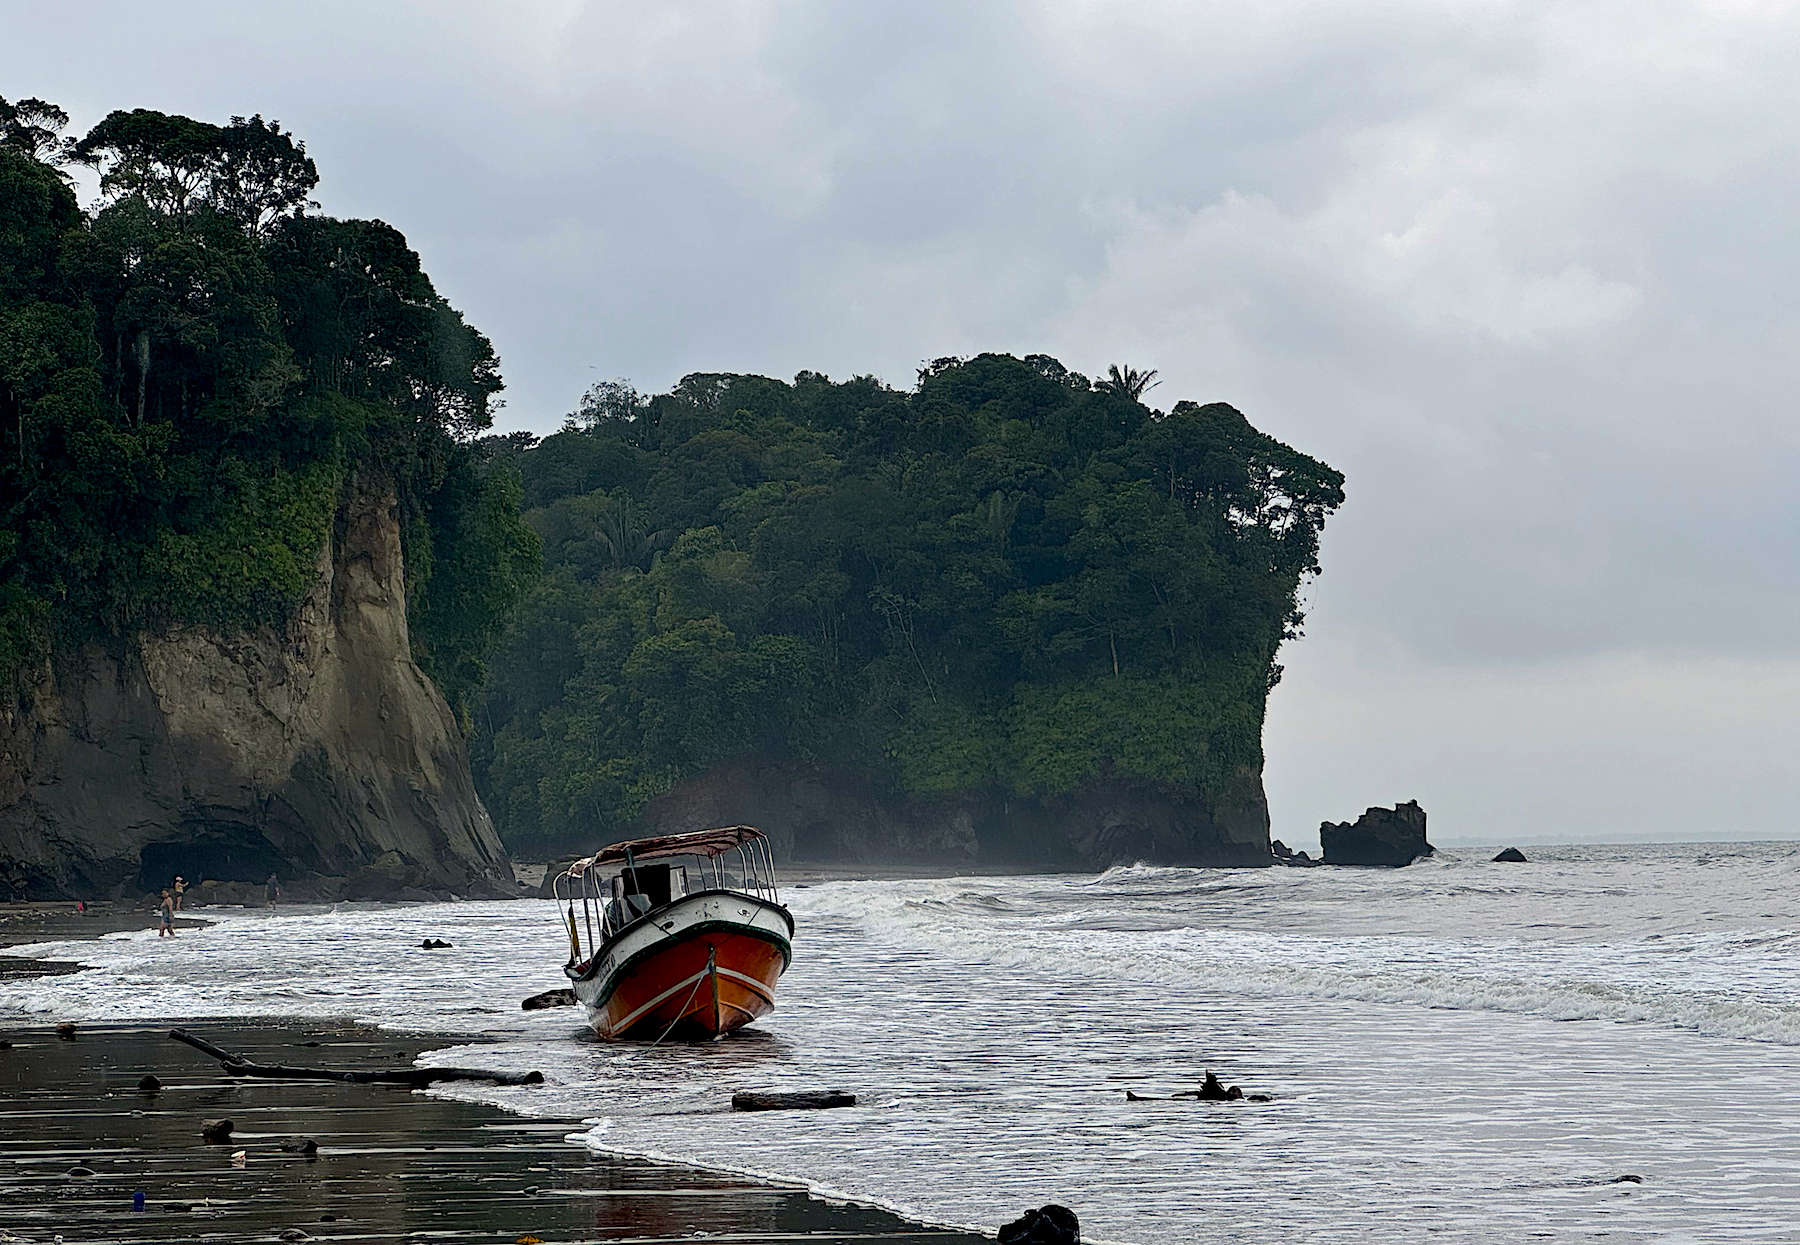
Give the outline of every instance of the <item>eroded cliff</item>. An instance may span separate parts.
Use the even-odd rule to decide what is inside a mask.
[[[10,898],[95,897],[163,887],[178,872],[190,881],[261,882],[273,872],[292,897],[351,898],[513,894],[510,865],[474,787],[462,738],[448,705],[411,656],[398,508],[392,488],[364,481],[346,490],[331,537],[319,553],[316,586],[284,629],[225,635],[192,626],[88,647],[46,668],[34,695],[0,714],[0,877]]]

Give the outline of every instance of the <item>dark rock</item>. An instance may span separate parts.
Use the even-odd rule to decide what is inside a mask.
[[[427,938],[421,942],[420,947],[423,949],[451,949],[453,945],[446,941]]]
[[[204,1125],[201,1133],[203,1140],[210,1143],[221,1144],[229,1142],[231,1135],[234,1130],[234,1123],[229,1119],[208,1122]]]
[[[855,1106],[857,1101],[855,1094],[834,1090],[830,1091],[806,1091],[781,1093],[741,1092],[733,1094],[732,1107],[738,1111],[788,1110],[795,1109],[825,1109]]]
[[[94,1169],[84,1166],[76,1166],[69,1169],[67,1174],[72,1177],[92,1177],[97,1174]]]
[[[5,1050],[12,1049],[14,1044],[9,1040],[0,1040],[0,1050]]]
[[[287,1229],[278,1234],[278,1239],[284,1241],[295,1242],[311,1240],[314,1238],[302,1229],[296,1227]]]
[[[191,1211],[192,1207],[190,1203],[176,1202],[164,1203],[163,1209],[172,1213],[185,1213]]]
[[[535,1195],[539,1193],[540,1189],[538,1185],[532,1185],[527,1187],[522,1191],[527,1195]]]
[[[1493,862],[1525,863],[1528,859],[1518,848],[1510,847],[1503,850],[1493,858]]]
[[[1354,823],[1322,823],[1320,830],[1323,860],[1326,864],[1397,867],[1407,865],[1420,858],[1432,855],[1434,850],[1426,840],[1426,812],[1414,801],[1396,805],[1393,809],[1371,807]]]
[[[55,1031],[59,1039],[66,1041],[76,1041],[77,1028],[74,1022],[59,1022],[55,1027]]]
[[[367,477],[346,485],[331,537],[319,551],[313,588],[285,627],[224,635],[199,626],[154,630],[86,646],[45,667],[30,703],[0,719],[0,878],[18,879],[9,898],[56,899],[159,890],[177,873],[197,881],[190,901],[205,902],[205,879],[257,887],[278,871],[286,899],[384,899],[406,887],[469,896],[516,896],[510,865],[474,787],[461,730],[447,703],[414,661],[409,645],[399,513],[392,486]]]
[[[147,1075],[138,1082],[137,1088],[140,1093],[150,1095],[160,1092],[163,1085],[155,1075]]]
[[[1609,1183],[1619,1184],[1620,1183],[1631,1183],[1641,1185],[1644,1181],[1640,1175],[1630,1174],[1625,1174],[1614,1178]]]
[[[521,1009],[529,1011],[576,1005],[577,1000],[571,988],[548,990],[522,1000]]]
[[[1277,839],[1271,842],[1271,854],[1278,859],[1291,859],[1294,855],[1293,849],[1288,848],[1281,840]]]
[[[1274,857],[1274,863],[1279,866],[1304,868],[1317,866],[1324,862],[1313,859],[1305,850],[1295,851],[1290,849],[1285,856],[1278,855]]]
[[[1001,1227],[998,1234],[999,1245],[1079,1245],[1080,1235],[1078,1217],[1072,1211],[1059,1205],[1052,1204],[1036,1209],[1027,1210],[1020,1218]]]
[[[1272,1101],[1271,1095],[1258,1093],[1246,1094],[1237,1086],[1224,1087],[1210,1071],[1202,1087],[1197,1090],[1184,1091],[1171,1095],[1169,1099],[1161,1099],[1154,1096],[1141,1096],[1129,1090],[1124,1091],[1127,1102],[1160,1101],[1191,1098],[1200,1101],[1242,1101],[1264,1103]]]
[[[279,1147],[285,1152],[296,1153],[311,1157],[317,1155],[319,1148],[318,1144],[315,1140],[308,1138],[284,1140]]]
[[[1200,1090],[1190,1092],[1193,1096],[1202,1101],[1232,1101],[1243,1098],[1242,1090],[1238,1086],[1226,1087],[1220,1082],[1214,1073],[1207,1071]]]

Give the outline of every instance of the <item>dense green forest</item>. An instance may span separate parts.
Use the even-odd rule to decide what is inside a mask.
[[[722,761],[789,762],[858,774],[895,793],[920,796],[982,789],[1051,797],[1113,775],[1221,800],[1257,777],[1263,709],[1280,642],[1299,627],[1298,585],[1316,569],[1319,532],[1342,496],[1339,473],[1257,431],[1231,406],[1178,402],[1165,415],[1144,403],[1149,377],[1117,366],[1097,384],[1043,355],[936,360],[906,393],[875,380],[697,374],[648,399],[621,382],[597,386],[554,436],[485,436],[501,378],[492,345],[437,294],[401,233],[381,222],[331,219],[309,200],[319,176],[302,143],[259,116],[218,125],[144,110],[113,113],[77,140],[53,104],[0,101],[0,672],[24,695],[58,658],[150,628],[281,626],[313,586],[316,559],[348,489],[393,488],[400,502],[416,656],[460,713],[487,803],[514,849],[532,852],[622,834],[652,797]],[[68,172],[82,165],[98,174],[99,198],[84,210]]]
[[[846,769],[910,797],[988,788],[1043,798],[1107,776],[1152,779],[1172,790],[1229,802],[1260,779],[1262,716],[1280,642],[1299,628],[1298,584],[1316,569],[1320,528],[1343,498],[1339,473],[1257,431],[1231,406],[1180,401],[1164,415],[1143,403],[1148,376],[1117,366],[1097,384],[1048,357],[991,355],[932,362],[907,394],[866,376],[839,383],[805,371],[791,383],[748,375],[691,374],[671,392],[646,399],[621,382],[597,386],[558,434],[489,441],[495,462],[517,465],[529,521],[543,539],[547,567],[495,651],[477,716],[476,771],[490,808],[515,851],[548,851],[622,835],[647,801],[682,779],[733,759]]]
[[[315,583],[316,559],[347,487],[394,488],[401,506],[415,653],[466,720],[483,677],[483,657],[538,565],[538,538],[519,521],[519,481],[478,444],[501,382],[492,345],[437,294],[402,234],[380,221],[331,219],[309,201],[319,175],[303,144],[259,116],[218,125],[146,110],[112,113],[79,140],[64,135],[67,114],[43,100],[0,101],[0,550],[0,673],[27,692],[50,659],[146,629],[196,623],[222,629],[282,624]],[[98,173],[99,202],[84,212],[68,174],[78,164]]]

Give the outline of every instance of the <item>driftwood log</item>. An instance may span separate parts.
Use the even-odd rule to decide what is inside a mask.
[[[531,1011],[566,1006],[574,1006],[577,1002],[572,989],[568,988],[548,990],[524,999],[521,1004],[522,1010]]]
[[[832,1090],[779,1093],[757,1092],[738,1092],[733,1095],[732,1104],[734,1110],[741,1111],[790,1110],[797,1109],[825,1109],[855,1106],[857,1101],[855,1094]]]
[[[443,1081],[485,1081],[505,1085],[535,1085],[543,1082],[542,1073],[537,1071],[515,1074],[457,1068],[416,1068],[373,1071],[346,1071],[259,1064],[234,1054],[183,1030],[175,1029],[170,1032],[170,1037],[218,1059],[227,1075],[279,1079],[329,1080],[353,1083],[399,1084],[420,1087]]]

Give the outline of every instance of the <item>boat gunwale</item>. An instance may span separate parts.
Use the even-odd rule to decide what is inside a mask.
[[[594,980],[608,952],[629,935],[644,927],[656,928],[662,937],[618,963],[612,975],[615,980],[649,956],[668,949],[668,944],[686,941],[689,937],[722,929],[761,939],[774,945],[782,954],[784,972],[792,963],[791,938],[796,928],[792,913],[784,905],[743,892],[722,888],[714,888],[684,895],[649,911],[607,937],[580,968],[573,962],[564,966],[565,975],[575,984]],[[751,902],[779,913],[787,924],[788,938],[743,922],[716,919],[697,922],[678,931],[662,931],[654,919],[690,901],[715,896]]]

